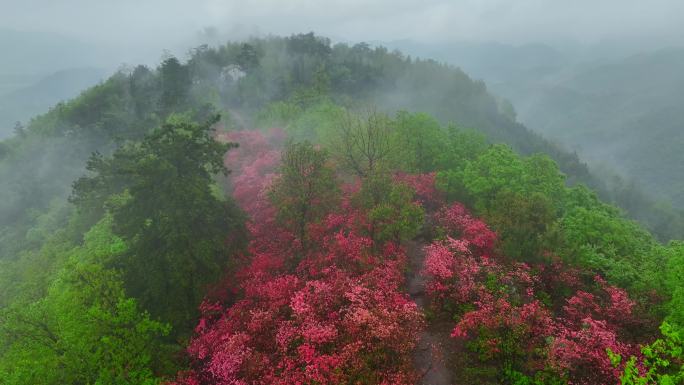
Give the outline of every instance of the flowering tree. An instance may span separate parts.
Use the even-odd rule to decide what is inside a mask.
[[[588,281],[582,273],[559,262],[532,267],[522,263],[512,263],[495,255],[492,247],[497,236],[481,221],[472,217],[462,205],[454,204],[435,214],[436,222],[444,236],[426,247],[424,273],[428,279],[428,292],[437,311],[455,312],[459,319],[452,332],[452,337],[472,339],[474,348],[483,359],[503,365],[501,373],[509,379],[544,374],[543,381],[566,381],[572,384],[614,384],[618,382],[625,365],[614,365],[608,352],[625,357],[639,353],[632,333],[643,323],[634,316],[635,303],[623,289],[608,285],[599,275]],[[571,292],[570,296],[556,300],[545,293],[563,288],[560,292]],[[549,306],[560,301],[565,304],[559,306]]]
[[[403,184],[409,187],[415,191],[415,196],[418,202],[427,210],[433,211],[444,205],[444,197],[442,193],[436,189],[436,173],[434,172],[422,174],[410,174],[399,172],[394,175],[394,179],[395,183]]]
[[[630,355],[639,353],[636,345],[629,343],[625,337],[629,327],[637,322],[633,314],[634,303],[623,289],[608,285],[602,278],[597,276],[595,280],[599,288],[595,294],[580,290],[568,299],[561,314],[557,319],[557,329],[549,351],[549,361],[552,366],[566,375],[573,384],[593,384],[614,383],[622,374],[622,366],[616,367],[612,362],[607,352],[608,348],[613,354]]]
[[[277,209],[277,218],[284,227],[294,233],[300,246],[302,252],[306,252],[309,244],[308,226],[331,212],[337,203],[338,193],[338,188],[333,170],[328,163],[328,156],[326,151],[317,148],[307,141],[302,143],[289,143],[282,155],[282,162],[279,175],[274,182],[272,187],[269,191],[269,197]]]
[[[294,275],[286,275],[264,280],[259,279],[246,283],[244,299],[226,309],[205,305],[207,312],[197,328],[198,337],[189,345],[188,352],[196,361],[195,379],[200,383],[223,384],[244,383],[267,384],[315,383],[330,384],[362,382],[367,383],[399,383],[410,384],[414,380],[408,357],[415,344],[422,319],[415,305],[397,290],[397,279],[386,280],[389,273],[400,279],[393,265],[379,267],[357,278],[333,267],[317,279],[303,280]]]
[[[410,358],[424,321],[416,305],[401,290],[406,257],[401,247],[390,241],[377,251],[365,231],[369,222],[363,210],[353,204],[350,195],[359,190],[352,187],[345,188],[337,210],[315,221],[305,223],[307,238],[316,248],[294,250],[298,238],[290,229],[273,220],[276,213],[266,191],[271,188],[266,180],[272,176],[253,166],[259,162],[244,162],[233,178],[252,177],[250,199],[237,199],[253,218],[250,227],[252,238],[244,265],[236,274],[237,282],[233,287],[234,298],[230,301],[208,300],[201,306],[202,315],[187,351],[193,363],[190,371],[180,374],[175,384],[337,384],[341,383],[412,384],[417,380]],[[301,253],[293,267],[291,255]]]

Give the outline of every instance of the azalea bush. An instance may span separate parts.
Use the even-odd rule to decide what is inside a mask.
[[[531,381],[545,376],[545,382],[564,381],[573,384],[616,384],[625,365],[614,365],[608,352],[622,356],[638,355],[638,345],[635,340],[635,333],[644,323],[633,314],[636,304],[624,290],[608,284],[599,275],[587,280],[586,275],[557,261],[537,266],[510,261],[497,255],[495,250],[496,236],[485,223],[469,214],[468,210],[457,203],[438,211],[435,217],[442,236],[424,248],[426,255],[423,273],[428,279],[428,292],[435,312],[446,312],[458,317],[451,337],[469,340],[469,345],[482,360],[499,365],[505,381]],[[564,298],[552,298],[547,292],[571,292]],[[562,306],[554,306],[554,302],[562,302]]]
[[[179,375],[175,384],[340,384],[412,384],[419,380],[411,358],[426,323],[420,310],[404,291],[408,259],[402,244],[420,235],[433,238],[424,248],[423,270],[431,315],[453,319],[451,338],[463,340],[483,365],[496,366],[500,382],[522,384],[616,384],[630,372],[634,378],[647,375],[650,362],[640,350],[645,322],[634,314],[643,313],[625,291],[606,282],[600,275],[568,265],[550,253],[525,259],[533,264],[504,256],[498,234],[459,202],[448,204],[435,187],[435,174],[375,174],[338,181],[339,175],[322,150],[310,144],[284,144],[280,130],[267,133],[234,130],[223,138],[241,145],[227,156],[226,162],[233,170],[230,181],[236,201],[249,216],[250,242],[236,272],[219,289],[210,293],[200,308],[202,316],[187,349],[191,369]]]
[[[270,200],[277,169],[271,147],[263,145],[264,138],[248,136],[254,161],[235,163],[243,165],[233,175],[236,199],[251,217],[250,230],[252,237],[243,266],[236,274],[238,281],[231,285],[230,296],[210,298],[201,305],[202,316],[187,350],[192,362],[192,369],[179,375],[176,384],[293,384],[300,383],[335,384],[344,383],[385,384],[414,384],[417,378],[411,362],[411,355],[424,324],[423,317],[414,302],[401,290],[407,258],[401,246],[388,239],[377,249],[368,234],[371,219],[352,197],[360,192],[358,188],[346,186],[337,210],[317,220],[309,219],[304,223],[307,241],[318,246],[304,250],[297,247],[298,234],[274,220],[282,195]],[[248,184],[242,191],[241,182]],[[239,143],[239,138],[229,137]]]

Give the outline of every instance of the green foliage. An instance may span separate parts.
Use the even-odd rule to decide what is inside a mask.
[[[291,230],[300,243],[302,250],[309,248],[307,226],[321,218],[333,208],[338,201],[339,193],[333,169],[327,164],[328,158],[327,152],[316,148],[308,141],[299,143],[291,142],[287,144],[282,156],[282,165],[280,169],[280,175],[273,185],[270,192],[270,198],[278,210],[278,220]]]
[[[33,300],[44,296],[48,286],[54,275],[68,259],[68,253],[79,244],[82,238],[83,228],[81,220],[70,205],[54,200],[47,211],[43,212],[33,210],[35,224],[24,233],[23,242],[16,245],[7,245],[19,248],[23,247],[14,258],[0,259],[2,266],[0,270],[0,308],[19,299]]]
[[[279,101],[268,104],[257,113],[256,120],[256,127],[287,126],[303,113],[303,111],[301,107],[293,103],[283,101]]]
[[[413,239],[419,232],[422,226],[424,214],[423,210],[419,205],[413,204],[407,202],[410,195],[406,190],[399,188],[391,193],[387,204],[380,207],[376,207],[369,215],[372,220],[385,223],[379,233],[380,239],[386,238],[391,234],[394,240],[399,242]]]
[[[128,293],[140,300],[142,306],[156,316],[171,322],[178,332],[188,331],[192,324],[205,286],[217,279],[227,265],[229,252],[228,237],[238,240],[242,238],[240,225],[242,216],[231,202],[217,199],[212,190],[212,175],[228,172],[223,165],[223,155],[232,145],[217,143],[212,136],[212,125],[216,120],[201,124],[190,123],[179,117],[172,117],[167,123],[144,138],[142,142],[128,144],[120,148],[109,159],[95,154],[87,165],[93,176],[82,177],[75,183],[72,199],[83,212],[99,212],[104,206],[112,214],[114,232],[130,244],[129,251],[111,263],[122,270]]]
[[[667,321],[679,328],[684,329],[684,242],[680,241],[673,241],[665,251],[667,259],[665,265],[665,282],[664,284],[668,294],[670,292],[671,299],[668,305],[668,312]]]
[[[190,90],[191,82],[190,74],[187,66],[180,63],[177,58],[171,56],[163,61],[159,67],[161,85],[160,108],[162,114],[166,116],[172,112],[183,110],[188,101],[188,95]]]
[[[656,242],[649,233],[632,221],[625,219],[619,210],[601,202],[595,194],[582,185],[571,188],[564,186],[565,177],[549,157],[538,155],[522,157],[513,152],[509,146],[495,145],[475,157],[470,156],[453,168],[439,172],[437,178],[437,186],[445,192],[448,198],[456,198],[474,205],[478,214],[484,216],[488,222],[498,233],[499,245],[505,255],[520,260],[537,262],[543,259],[546,252],[558,254],[567,262],[602,274],[613,284],[630,289],[635,295],[645,295],[650,289],[660,293],[665,293],[662,273],[667,259],[666,250]]]
[[[446,134],[437,120],[425,113],[411,114],[405,111],[401,111],[396,114],[394,124],[395,128],[392,134],[393,164],[398,168],[404,171],[414,173],[423,173],[432,171],[437,169],[437,163],[449,149],[449,143]]]
[[[566,385],[568,382],[553,371],[551,370],[541,370],[535,373],[533,377],[528,376],[520,372],[510,368],[504,368],[502,375],[504,383],[514,385]]]
[[[468,162],[474,160],[483,153],[488,150],[489,146],[486,136],[481,133],[474,130],[470,130],[462,129],[452,124],[447,127],[446,132],[446,138],[442,138],[447,143],[442,150],[442,152],[437,154],[437,170],[464,170]]]
[[[462,130],[452,125],[448,127],[447,136],[447,143],[446,147],[442,153],[438,155],[436,171],[438,169],[436,181],[437,186],[445,195],[447,201],[457,200],[466,203],[472,203],[468,192],[465,186],[464,171],[468,164],[476,159],[487,150],[489,146],[484,135],[474,131]]]
[[[31,130],[40,130],[42,134],[59,134],[87,136],[95,140],[103,140],[115,138],[124,132],[134,119],[129,115],[128,96],[129,83],[126,75],[122,73],[117,73],[104,82],[85,91],[78,98],[63,104],[58,104],[51,112],[55,117],[45,116],[37,122],[32,122],[29,128]],[[57,119],[57,124],[51,124],[45,120],[50,118]]]
[[[643,346],[641,350],[643,357],[631,356],[626,362],[625,368],[621,378],[621,385],[646,385],[650,384],[669,385],[681,384],[684,380],[684,337],[681,329],[676,329],[665,321],[660,328],[663,337],[648,345]],[[618,367],[623,358],[609,351],[608,353],[614,366]]]
[[[289,107],[294,111],[300,110],[301,112],[286,122],[285,129],[289,137],[296,141],[310,141],[314,143],[329,143],[335,131],[335,127],[337,126],[344,115],[344,109],[337,105],[326,100],[323,100],[312,105],[304,107]],[[291,106],[297,106],[297,104],[287,104]]]
[[[378,175],[372,175],[364,179],[361,189],[354,198],[355,204],[361,207],[366,211],[369,222],[369,236],[376,248],[388,241],[400,242],[409,240],[417,236],[422,227],[424,218],[424,209],[419,205],[414,203],[414,193],[412,189],[402,184],[393,183],[385,173]]]
[[[659,289],[660,285],[656,275],[664,263],[662,254],[658,246],[650,235],[633,222],[599,209],[588,209],[581,207],[571,208],[560,222],[560,227],[563,234],[565,244],[561,253],[569,260],[580,266],[593,269],[602,273],[610,282],[619,286],[643,291],[649,289]]]
[[[513,152],[510,147],[502,145],[494,145],[475,160],[468,163],[463,172],[465,186],[472,195],[479,197],[475,204],[478,210],[486,211],[491,203],[495,201],[495,196],[502,191],[506,191],[518,194],[527,194],[536,193],[541,194],[558,205],[562,200],[565,189],[564,184],[564,176],[559,171],[557,166],[550,158],[540,155],[523,158]]]
[[[494,145],[476,158],[468,161],[462,171],[458,169],[440,173],[438,180],[440,188],[464,192],[472,200],[477,212],[486,217],[488,221],[497,231],[504,254],[514,258],[530,261],[538,260],[545,250],[553,249],[558,239],[555,222],[561,212],[565,192],[564,178],[553,161],[547,157],[538,155],[522,158],[513,152],[511,148],[503,145]]]
[[[508,191],[514,193],[523,193],[527,186],[524,185],[524,176],[525,172],[524,163],[520,157],[509,147],[504,145],[494,145],[486,152],[481,155],[473,162],[469,162],[463,172],[463,179],[465,187],[472,196],[476,197],[475,206],[478,211],[483,212],[488,210],[494,201],[497,194],[502,191]]]
[[[3,309],[0,325],[0,374],[5,384],[63,384],[67,383],[108,384],[159,384],[156,376],[171,369],[163,360],[168,360],[169,349],[160,338],[169,333],[169,326],[151,320],[147,314],[138,309],[136,301],[125,296],[120,276],[116,271],[104,268],[103,263],[125,252],[126,244],[111,233],[111,218],[106,218],[86,234],[84,245],[70,250],[67,264],[54,276],[44,297],[34,301],[18,301]]]
[[[541,262],[545,251],[554,249],[558,242],[559,235],[555,225],[556,215],[554,208],[554,202],[542,193],[536,192],[526,195],[503,190],[496,195],[491,205],[487,210],[485,214],[490,225],[498,232],[500,245],[503,254],[518,260],[530,262]]]

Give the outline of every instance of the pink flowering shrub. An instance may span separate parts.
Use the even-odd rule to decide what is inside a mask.
[[[425,257],[423,273],[429,278],[426,287],[427,294],[442,305],[457,303],[465,304],[474,302],[485,288],[483,284],[489,274],[496,274],[498,267],[489,256],[492,250],[496,235],[481,221],[472,217],[462,205],[456,203],[443,209],[436,214],[436,224],[445,230],[446,239],[432,243],[425,248]]]
[[[403,291],[408,258],[397,237],[388,237],[381,242],[373,242],[378,224],[386,225],[353,199],[364,188],[358,180],[341,186],[342,197],[335,211],[307,225],[308,241],[317,246],[302,251],[296,236],[275,222],[276,210],[266,193],[277,176],[283,132],[277,130],[267,134],[253,131],[232,131],[220,139],[240,143],[240,147],[226,155],[226,165],[233,170],[229,181],[236,201],[248,215],[251,240],[245,255],[240,256],[237,271],[199,307],[202,315],[187,349],[192,368],[178,375],[175,385],[330,384],[414,384],[419,380],[411,357],[425,322],[416,304]],[[410,175],[398,173],[393,180],[413,190],[408,202],[428,211],[439,237],[426,246],[422,273],[427,280],[426,291],[434,314],[455,317],[451,337],[464,340],[487,364],[498,365],[504,381],[544,374],[541,378],[573,384],[617,384],[625,365],[613,365],[607,351],[626,357],[640,355],[635,334],[641,323],[634,315],[636,303],[621,289],[607,284],[603,279],[567,266],[548,255],[540,266],[516,263],[496,254],[497,235],[485,222],[471,215],[461,203],[447,205],[435,188],[435,174]],[[391,223],[403,217],[389,214],[379,218]]]
[[[203,317],[196,329],[197,335],[190,344],[188,352],[195,362],[194,380],[201,384],[282,384],[305,383],[333,384],[357,382],[372,383],[412,384],[415,379],[410,357],[423,323],[422,316],[413,302],[399,290],[403,277],[399,268],[401,262],[390,259],[371,268],[361,274],[340,269],[333,256],[329,267],[318,269],[300,269],[300,274],[284,274],[274,275],[249,268],[252,272],[241,284],[243,292],[239,301],[225,308],[208,305],[203,306]],[[347,241],[333,236],[327,245],[346,249],[348,245],[340,245],[334,240]]]
[[[496,239],[496,235],[482,220],[472,217],[465,207],[459,203],[453,203],[437,212],[436,216],[436,224],[440,227],[449,235],[467,242],[469,246],[475,248],[478,252],[486,254],[491,253]]]
[[[419,203],[427,210],[434,210],[443,205],[444,203],[444,199],[443,195],[436,187],[436,174],[435,172],[423,174],[409,174],[401,172],[394,175],[394,181],[408,186],[415,191],[415,195]]]
[[[536,373],[548,373],[571,384],[617,384],[623,368],[612,364],[607,351],[626,356],[638,354],[638,347],[630,333],[639,328],[640,322],[633,315],[635,304],[623,289],[608,285],[601,277],[590,277],[557,261],[545,265],[532,267],[521,263],[511,263],[494,255],[493,246],[496,236],[482,221],[472,217],[462,205],[454,204],[436,213],[436,224],[444,230],[445,238],[434,242],[425,248],[426,255],[423,272],[428,279],[427,290],[436,311],[454,312],[459,318],[452,332],[452,337],[469,340],[480,358],[503,365],[501,372],[532,376]],[[571,293],[566,297],[548,298],[547,292]]]
[[[230,180],[233,190],[233,196],[236,201],[251,218],[253,222],[262,222],[273,218],[275,210],[266,197],[268,189],[276,175],[281,155],[279,149],[283,139],[280,130],[274,129],[266,136],[259,131],[250,130],[238,131],[232,131],[224,135],[223,140],[238,143],[239,147],[227,153],[225,159],[226,167],[232,171]]]
[[[424,324],[423,317],[416,305],[401,289],[407,259],[402,248],[388,241],[381,250],[373,250],[371,239],[362,235],[368,222],[363,213],[353,207],[348,193],[343,199],[339,211],[328,215],[322,221],[308,225],[310,237],[317,247],[292,260],[295,238],[273,220],[274,212],[264,192],[268,187],[275,165],[270,161],[260,162],[261,157],[269,158],[270,151],[260,136],[237,133],[248,140],[244,148],[254,148],[253,159],[248,162],[234,159],[235,164],[242,165],[232,176],[237,201],[251,217],[250,230],[252,238],[242,266],[233,278],[231,301],[212,298],[201,305],[202,316],[187,349],[193,369],[179,374],[175,384],[192,385],[219,384],[329,384],[352,383],[377,384],[414,384],[418,378],[412,366],[411,355]],[[243,190],[239,183],[249,184]],[[229,139],[240,143],[239,137]]]

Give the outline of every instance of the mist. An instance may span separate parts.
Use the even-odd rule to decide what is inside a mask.
[[[659,0],[648,2],[607,0],[599,3],[585,0],[571,2],[526,0],[522,1],[488,0],[455,2],[440,0],[418,1],[326,1],[300,0],[285,2],[273,0],[239,1],[202,0],[198,1],[125,0],[116,2],[75,0],[55,2],[44,0],[13,1],[4,0],[0,20],[0,35],[5,58],[0,66],[0,74],[28,72],[35,73],[45,69],[46,62],[36,55],[36,51],[48,45],[51,67],[58,69],[93,66],[112,70],[124,63],[154,64],[165,49],[179,55],[196,44],[271,34],[284,35],[313,31],[337,41],[357,42],[366,41],[388,42],[406,40],[418,43],[493,42],[514,45],[541,43],[570,48],[578,46],[607,45],[655,48],[680,44],[684,35],[684,3],[672,0]]]
[[[683,383],[684,370],[684,70],[684,5],[681,1],[439,0],[0,0],[0,377],[5,385],[95,383],[103,385],[154,384],[184,385],[289,383],[396,385]]]
[[[20,30],[35,30],[66,35],[92,43],[105,43],[130,47],[150,47],[155,44],[169,48],[187,39],[193,33],[207,27],[214,27],[225,34],[288,34],[312,30],[334,38],[354,40],[380,40],[409,39],[421,41],[497,41],[514,44],[568,40],[589,43],[638,37],[655,45],[676,43],[681,40],[684,29],[681,22],[684,4],[674,0],[657,0],[650,2],[608,0],[599,2],[584,0],[570,2],[525,0],[521,1],[495,0],[450,2],[443,0],[413,1],[404,0],[394,1],[326,1],[300,0],[285,2],[275,0],[233,1],[204,0],[196,1],[126,0],[115,2],[76,0],[53,2],[45,0],[5,1],[0,22],[6,28]]]
[[[406,50],[410,54],[433,57],[463,68],[474,76],[491,82],[497,75],[482,70],[482,61],[494,59],[477,52],[460,50],[454,46],[492,44],[516,47],[532,44],[546,44],[570,56],[562,58],[573,62],[600,57],[617,57],[648,50],[681,45],[684,35],[684,3],[672,0],[660,0],[648,2],[608,0],[599,3],[586,0],[570,2],[514,1],[495,0],[454,2],[441,0],[419,1],[324,1],[302,0],[284,2],[273,0],[239,1],[202,0],[198,1],[125,0],[116,2],[77,0],[60,1],[36,0],[20,1],[4,0],[0,17],[0,50],[4,53],[0,68],[0,138],[9,135],[16,120],[22,122],[59,101],[76,95],[80,89],[104,79],[123,65],[156,65],[165,51],[184,58],[189,49],[204,43],[218,44],[251,36],[288,35],[313,31],[336,42],[372,42]],[[26,98],[12,94],[37,85],[47,77],[69,69],[72,77],[59,88],[36,87],[43,101],[31,107],[15,106],[11,100]],[[73,69],[85,69],[88,75],[77,77]]]

